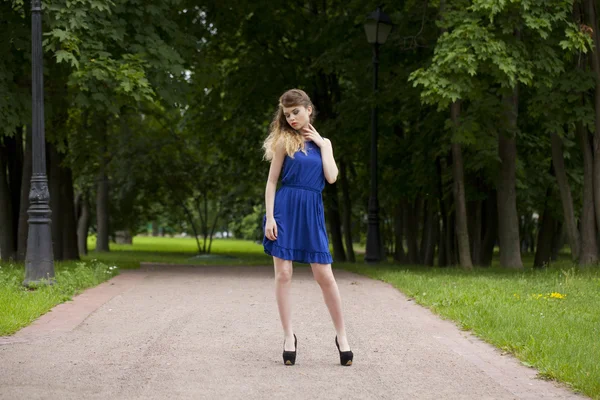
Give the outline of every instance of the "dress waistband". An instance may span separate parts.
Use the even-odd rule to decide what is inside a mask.
[[[281,187],[287,187],[292,188],[305,190],[312,191],[319,194],[322,192],[321,190],[306,186],[289,184],[286,184]]]

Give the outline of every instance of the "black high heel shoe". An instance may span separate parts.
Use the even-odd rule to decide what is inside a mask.
[[[285,351],[285,340],[284,343],[283,359],[285,365],[293,365],[295,364],[297,348],[297,339],[295,334],[294,333],[295,345],[295,350],[293,351]]]
[[[335,342],[337,347],[340,355],[340,362],[342,366],[351,366],[353,361],[353,352],[351,351],[343,351],[345,352],[340,351],[339,343],[338,342],[337,337],[336,335]]]

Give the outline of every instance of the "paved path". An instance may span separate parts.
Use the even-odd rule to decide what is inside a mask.
[[[293,318],[298,341],[297,365],[285,367],[281,359],[283,341],[274,296],[271,267],[197,267],[145,265],[138,271],[127,271],[59,306],[13,336],[0,338],[0,399],[373,399],[582,399],[554,383],[536,379],[536,372],[443,320],[408,299],[390,285],[344,271],[334,271],[342,294],[350,343],[355,354],[354,366],[341,367],[334,341],[335,334],[319,289],[307,267],[295,268],[292,287],[294,302]]]

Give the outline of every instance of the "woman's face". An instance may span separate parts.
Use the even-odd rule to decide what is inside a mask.
[[[297,105],[299,106],[285,107],[283,108],[283,112],[287,122],[294,130],[300,131],[309,124],[310,120],[310,115],[312,114],[312,110],[311,105],[307,108],[301,105]]]

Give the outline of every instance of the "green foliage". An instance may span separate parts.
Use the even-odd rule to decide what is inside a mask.
[[[41,285],[33,290],[27,289],[22,285],[25,275],[25,271],[22,264],[0,263],[0,315],[0,335],[9,335],[30,323],[56,305],[72,299],[72,297],[87,288],[95,286],[118,274],[118,267],[93,260],[85,262],[56,263],[54,285]]]
[[[264,205],[256,205],[253,209],[252,213],[248,214],[239,220],[235,220],[230,224],[230,228],[234,234],[235,237],[246,240],[258,241],[262,242],[263,236],[263,218],[265,214]]]
[[[572,2],[560,0],[545,2],[516,1],[508,3],[503,1],[483,0],[476,1],[468,8],[461,2],[450,2],[440,24],[444,30],[437,41],[431,66],[417,70],[411,74],[410,80],[423,87],[422,98],[425,103],[438,105],[440,110],[448,107],[450,103],[462,99],[473,99],[481,80],[488,77],[502,88],[512,88],[519,83],[532,86],[533,82],[549,81],[565,69],[555,47],[556,39],[550,36],[553,32],[564,32],[558,36],[561,49],[573,51],[585,51],[591,47],[590,37],[579,31],[570,20]],[[526,41],[519,39],[526,36]]]
[[[0,51],[1,55],[0,64],[0,137],[13,135],[17,127],[22,126],[30,120],[30,111],[31,103],[29,76],[31,67],[29,54],[31,50],[29,38],[31,34],[30,29],[24,22],[23,1],[2,1],[0,5],[0,13],[4,22],[0,26],[0,35],[4,38],[0,43]]]
[[[567,27],[565,31],[566,39],[559,42],[562,49],[566,50],[570,53],[575,53],[580,52],[586,54],[593,48],[593,40],[591,36],[583,29],[578,29],[577,25],[570,23]]]
[[[581,159],[573,134],[576,120],[593,126],[593,110],[588,94],[595,81],[589,75],[574,68],[591,47],[590,29],[573,19],[571,1],[480,0],[412,1],[383,5],[396,27],[380,51],[378,94],[372,88],[372,49],[365,39],[362,24],[366,15],[378,4],[363,0],[297,3],[280,1],[258,4],[228,0],[199,3],[182,0],[143,3],[138,0],[52,0],[44,3],[44,40],[47,95],[47,137],[67,156],[66,163],[75,172],[76,190],[93,202],[99,169],[106,161],[110,187],[111,228],[134,230],[153,219],[201,236],[217,231],[248,224],[246,235],[251,235],[251,216],[264,202],[264,187],[269,165],[262,161],[261,147],[280,94],[293,86],[305,89],[312,98],[318,111],[315,127],[333,142],[336,159],[347,166],[355,238],[365,233],[370,174],[371,107],[379,106],[379,179],[381,212],[388,224],[397,205],[425,198],[452,203],[450,143],[462,144],[468,201],[483,200],[495,185],[499,166],[497,137],[507,127],[501,97],[519,85],[519,98],[517,183],[520,208],[524,214],[539,212],[552,177],[549,173],[549,133],[558,132],[565,140],[565,155],[576,201],[581,187]],[[8,24],[0,26],[0,33],[10,38],[0,65],[0,117],[4,135],[12,135],[17,127],[30,123],[30,34],[24,1],[2,2],[2,15],[9,15]],[[461,101],[459,124],[450,123],[448,108],[453,101]]]

